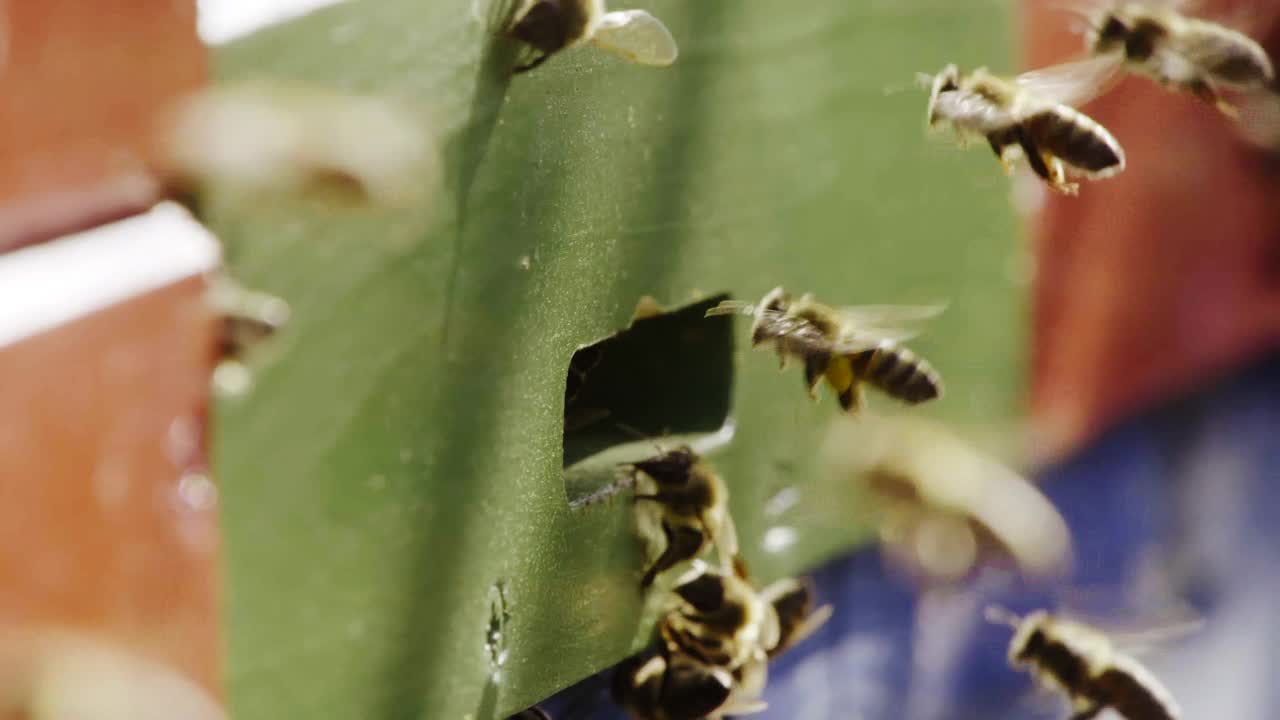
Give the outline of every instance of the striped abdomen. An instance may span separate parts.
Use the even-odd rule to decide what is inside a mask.
[[[926,361],[904,347],[896,345],[887,345],[849,355],[852,371],[858,380],[873,385],[890,396],[910,404],[916,404],[935,399],[941,396],[943,388],[940,376]]]
[[[1123,150],[1116,139],[1102,126],[1084,114],[1062,105],[1028,116],[1021,125],[1037,148],[1058,158],[1071,167],[1088,175],[1106,175],[1124,170],[1125,158]]]

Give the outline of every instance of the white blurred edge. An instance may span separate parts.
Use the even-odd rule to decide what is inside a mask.
[[[144,213],[0,256],[0,347],[55,328],[125,300],[214,269],[220,263],[221,249],[215,237],[178,204],[165,202]]]
[[[302,16],[318,9],[348,1],[344,0],[198,0],[198,32],[204,42],[211,45],[223,44],[245,36],[264,28]]]

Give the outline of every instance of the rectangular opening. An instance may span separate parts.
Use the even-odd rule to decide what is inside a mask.
[[[724,429],[729,418],[733,380],[734,329],[732,316],[703,317],[706,311],[729,296],[724,293],[685,307],[641,316],[630,327],[574,353],[567,372],[565,394],[564,465],[576,472],[566,472],[566,489],[571,505],[598,490],[608,482],[601,473],[590,472],[594,464],[607,465],[607,479],[614,479],[621,446],[643,446],[645,456],[654,452],[653,441],[676,442],[688,441],[688,436],[715,435]]]

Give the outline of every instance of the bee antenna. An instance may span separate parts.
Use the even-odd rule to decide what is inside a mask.
[[[621,422],[615,420],[614,424],[616,428],[629,435],[636,440],[647,440],[652,441],[655,449],[659,454],[667,452],[667,450],[649,434],[645,433],[631,425]]]
[[[708,317],[738,314],[749,315],[754,313],[754,306],[750,303],[739,301],[729,301],[727,300],[720,303],[716,306],[709,309],[704,313],[704,317]]]
[[[931,88],[935,79],[934,75],[922,72],[917,72],[915,75],[916,84],[924,88]]]
[[[1016,614],[1002,606],[996,605],[988,605],[984,611],[984,617],[987,622],[994,624],[1006,625],[1016,629],[1020,624],[1022,619]]]

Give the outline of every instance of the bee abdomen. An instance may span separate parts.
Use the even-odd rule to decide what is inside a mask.
[[[1162,698],[1133,674],[1118,668],[1111,668],[1101,673],[1094,681],[1099,697],[1125,718],[1136,720],[1177,720],[1178,712],[1169,699]]]
[[[876,387],[890,396],[910,404],[917,404],[940,397],[942,393],[942,384],[940,376],[927,362],[906,348],[894,345],[876,348],[851,355],[851,365],[855,375],[860,379]]]
[[[1060,106],[1052,110],[1033,115],[1024,122],[1024,127],[1037,146],[1076,168],[1091,174],[1123,169],[1125,160],[1122,148],[1112,135],[1098,123],[1082,114],[1064,106]]]

